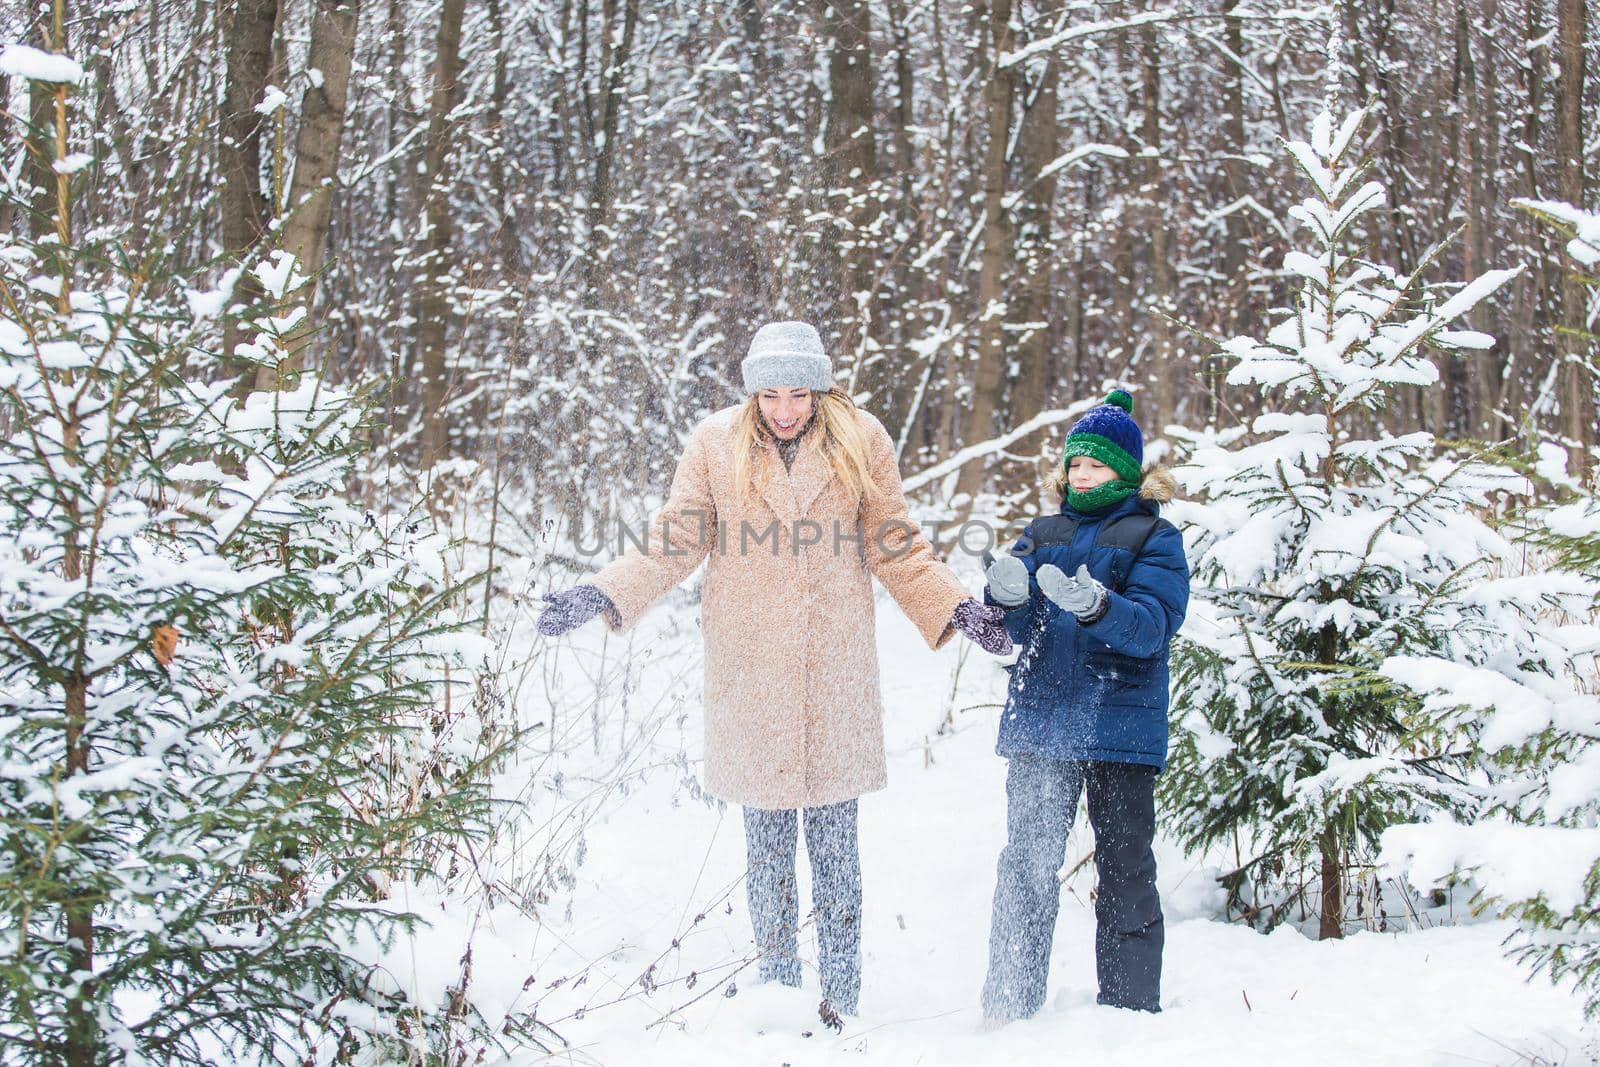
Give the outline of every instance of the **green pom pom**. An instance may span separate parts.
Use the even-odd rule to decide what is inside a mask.
[[[1131,415],[1134,407],[1134,401],[1132,395],[1121,389],[1111,391],[1107,396],[1105,403],[1119,407]]]

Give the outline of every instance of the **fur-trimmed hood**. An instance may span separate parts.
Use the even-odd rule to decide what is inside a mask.
[[[1176,498],[1178,486],[1176,478],[1167,466],[1157,466],[1144,474],[1139,492],[1140,499],[1150,501],[1159,505],[1164,505]]]
[[[1178,482],[1168,467],[1162,465],[1150,469],[1142,474],[1139,498],[1162,507],[1177,498]],[[1066,482],[1065,469],[1059,465],[1045,480],[1043,498],[1051,508],[1059,509],[1065,501]]]

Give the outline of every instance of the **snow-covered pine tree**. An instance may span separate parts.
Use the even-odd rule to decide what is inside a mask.
[[[278,253],[253,266],[266,300],[229,309],[230,291],[186,292],[157,246],[135,260],[115,228],[72,234],[66,177],[57,183],[54,222],[38,239],[16,228],[0,237],[0,662],[0,1058],[11,1064],[327,1062],[379,1041],[424,1042],[439,1033],[446,1006],[405,1003],[392,978],[355,957],[354,945],[385,941],[416,920],[386,898],[389,886],[449,861],[445,849],[478,830],[488,805],[484,767],[496,748],[467,715],[443,712],[469,646],[448,609],[454,586],[406,523],[356,509],[345,498],[368,409],[360,396],[330,388],[309,372],[280,391],[230,397],[231,382],[196,380],[219,313],[242,319],[248,358],[275,365],[304,309],[293,312],[294,261]]]
[[[1508,546],[1477,516],[1515,477],[1472,458],[1447,456],[1429,432],[1391,433],[1393,402],[1406,390],[1433,387],[1439,377],[1428,351],[1484,348],[1491,338],[1450,326],[1517,272],[1496,270],[1464,286],[1424,281],[1433,253],[1407,274],[1362,258],[1363,232],[1386,192],[1366,175],[1357,143],[1363,112],[1337,123],[1326,113],[1313,121],[1310,139],[1286,145],[1312,193],[1289,214],[1308,235],[1305,248],[1288,251],[1283,268],[1295,285],[1292,309],[1277,313],[1264,338],[1238,337],[1222,345],[1230,385],[1260,387],[1264,407],[1244,444],[1228,447],[1222,434],[1203,435],[1179,476],[1199,502],[1173,508],[1173,518],[1187,525],[1195,587],[1189,622],[1173,650],[1175,746],[1160,788],[1169,824],[1190,847],[1225,846],[1238,862],[1223,878],[1233,906],[1261,925],[1274,925],[1310,897],[1324,937],[1342,934],[1349,872],[1369,861],[1383,828],[1471,802],[1460,782],[1469,754],[1409,728],[1396,702],[1370,685],[1370,675],[1390,656],[1411,651],[1467,660],[1492,621],[1472,602],[1473,587]]]
[[[1509,578],[1479,592],[1483,602],[1498,602],[1508,615],[1535,619],[1543,638],[1533,655],[1490,655],[1474,665],[1421,656],[1398,657],[1384,664],[1383,673],[1422,698],[1437,731],[1470,732],[1482,763],[1493,770],[1493,785],[1480,793],[1478,818],[1472,824],[1416,823],[1391,828],[1383,837],[1383,860],[1423,889],[1461,879],[1474,889],[1473,908],[1518,920],[1520,932],[1507,943],[1511,952],[1535,973],[1547,973],[1553,982],[1570,978],[1584,997],[1587,1017],[1600,1018],[1600,695],[1600,505],[1593,488],[1566,475],[1566,448],[1547,442],[1530,471],[1550,489],[1553,501],[1522,511],[1512,522],[1532,559],[1549,570]],[[1591,273],[1600,260],[1600,216],[1564,204],[1523,202],[1522,206],[1563,230],[1587,291],[1600,300],[1600,281]],[[1588,350],[1600,357],[1600,338],[1589,334]]]

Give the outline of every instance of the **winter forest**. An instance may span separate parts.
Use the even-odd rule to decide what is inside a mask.
[[[1600,17],[1586,0],[1321,0],[1300,5],[1169,0],[3,0],[0,25],[0,1064],[495,1064],[1600,1064]],[[1025,802],[1017,715],[1038,715],[1037,745],[1073,744],[1073,716],[1124,731],[1123,706],[1158,723],[1146,754],[1053,756],[1068,801]],[[1137,766],[1155,814],[1139,891],[1121,869],[1136,806],[1109,770]],[[851,520],[915,528],[893,544],[807,541],[802,527],[839,501]],[[772,544],[732,553],[715,538],[746,513],[774,519]],[[1085,500],[1122,485],[1113,507],[1152,516],[1130,541]],[[814,325],[817,349],[763,349],[764,323]],[[1118,999],[1124,941],[1157,946],[1133,979],[1147,1002]],[[1186,592],[1144,594],[1157,549]]]

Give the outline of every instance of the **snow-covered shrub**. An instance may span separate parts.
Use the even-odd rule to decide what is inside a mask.
[[[1533,653],[1520,657],[1501,655],[1464,663],[1437,657],[1397,657],[1383,664],[1383,673],[1421,696],[1436,730],[1471,734],[1479,761],[1494,772],[1491,786],[1478,794],[1479,821],[1471,825],[1420,823],[1391,828],[1383,838],[1385,861],[1424,888],[1465,877],[1473,889],[1475,909],[1517,919],[1520,930],[1508,944],[1515,957],[1553,981],[1574,978],[1590,1018],[1600,1015],[1600,695],[1600,507],[1592,488],[1566,476],[1566,450],[1553,443],[1542,446],[1531,473],[1551,488],[1553,500],[1521,512],[1512,523],[1535,562],[1548,561],[1550,569],[1494,583],[1477,595],[1523,618],[1537,616],[1542,637]],[[1558,204],[1525,205],[1568,232],[1570,252],[1585,269],[1600,261],[1600,216]],[[1594,277],[1581,275],[1593,291]]]
[[[1289,212],[1308,239],[1283,260],[1295,288],[1292,308],[1276,313],[1263,338],[1238,337],[1222,345],[1230,385],[1260,387],[1263,408],[1246,433],[1202,436],[1178,474],[1197,501],[1173,508],[1172,517],[1185,527],[1195,584],[1190,619],[1173,650],[1175,746],[1161,788],[1169,825],[1191,847],[1223,846],[1238,862],[1224,877],[1231,903],[1254,922],[1273,926],[1309,899],[1323,937],[1342,933],[1351,872],[1368,870],[1380,833],[1389,825],[1471,808],[1470,745],[1409,721],[1404,703],[1373,672],[1396,655],[1436,656],[1465,664],[1489,654],[1533,654],[1532,632],[1501,633],[1501,617],[1480,602],[1477,591],[1512,549],[1482,518],[1483,510],[1523,480],[1507,469],[1445,452],[1428,432],[1395,434],[1384,428],[1386,412],[1404,391],[1434,386],[1439,376],[1429,352],[1485,348],[1492,339],[1451,325],[1517,273],[1496,270],[1466,285],[1427,283],[1430,254],[1408,275],[1361,257],[1362,232],[1387,196],[1357,157],[1361,111],[1339,123],[1325,113],[1314,122],[1309,140],[1286,145],[1312,194]]]
[[[352,1057],[378,1042],[425,1043],[443,1027],[449,1005],[407,1003],[388,977],[351,957],[351,945],[387,941],[417,920],[386,899],[389,885],[447,865],[452,845],[480,831],[489,808],[483,770],[499,744],[470,713],[473,650],[449,609],[460,583],[439,568],[421,525],[352,508],[344,494],[364,432],[365,400],[305,373],[278,392],[231,395],[232,381],[201,381],[184,372],[194,345],[215,334],[215,315],[241,317],[247,358],[273,364],[303,310],[290,296],[298,278],[291,258],[272,254],[253,268],[267,295],[261,305],[229,307],[230,292],[185,293],[155,255],[133,262],[112,231],[69,241],[14,232],[0,237],[0,545],[0,1043],[6,1063],[323,1061]]]

